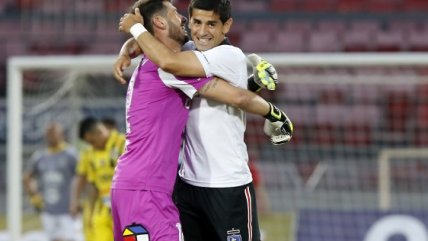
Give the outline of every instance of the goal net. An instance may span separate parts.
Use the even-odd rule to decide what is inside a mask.
[[[291,142],[280,146],[272,146],[262,132],[263,119],[249,114],[247,120],[246,140],[251,160],[258,171],[256,175],[260,221],[265,240],[282,241],[385,241],[403,238],[409,241],[427,241],[428,219],[428,198],[424,188],[428,183],[428,156],[426,148],[428,143],[428,55],[420,54],[260,54],[276,66],[280,77],[280,85],[275,92],[261,91],[262,95],[285,110],[295,125],[295,134]],[[64,126],[69,142],[77,144],[77,124],[81,118],[90,115],[97,117],[113,117],[124,131],[124,103],[125,87],[118,84],[111,75],[114,56],[62,56],[58,57],[19,57],[8,60],[8,103],[6,108],[8,113],[7,158],[7,199],[8,231],[14,238],[22,234],[22,216],[32,212],[22,192],[21,175],[29,156],[34,150],[43,147],[43,133],[45,125],[50,121],[60,121]]]

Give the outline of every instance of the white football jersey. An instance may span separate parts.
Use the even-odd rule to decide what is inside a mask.
[[[248,165],[248,156],[246,144],[244,142],[244,136],[246,121],[245,113],[240,109],[218,102],[199,97],[195,97],[192,101],[189,117],[186,127],[185,141],[183,147],[183,160],[179,174],[183,181],[192,185],[203,187],[233,187],[248,184],[253,180]],[[203,52],[195,51],[195,53],[202,64],[207,76],[217,76],[230,82],[232,85],[247,89],[247,77],[246,57],[240,48],[229,45],[222,45]]]

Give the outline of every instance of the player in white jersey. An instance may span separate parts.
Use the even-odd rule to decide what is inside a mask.
[[[195,97],[193,101],[186,129],[184,154],[184,162],[179,174],[182,180],[178,182],[176,188],[176,199],[186,240],[260,240],[255,202],[255,198],[251,175],[247,165],[248,155],[244,141],[245,121],[245,115],[243,111],[235,107],[218,102]],[[143,20],[138,11],[134,14],[127,14],[121,19],[120,30],[127,32],[131,32],[146,56],[165,70],[177,75],[188,76],[217,76],[226,79],[233,85],[243,88],[247,88],[247,80],[246,59],[241,50],[228,44],[225,35],[228,31],[232,23],[230,16],[230,1],[192,1],[190,9],[190,27],[195,44],[199,51],[191,51],[175,53],[166,48],[144,29],[141,24]],[[286,142],[292,134],[292,125],[286,116],[270,103],[264,114],[267,119],[271,120],[270,125],[282,126],[274,132],[280,131],[281,137],[288,133],[288,139],[281,139]],[[215,82],[207,87],[208,91],[217,88]],[[199,92],[204,96],[204,90]]]

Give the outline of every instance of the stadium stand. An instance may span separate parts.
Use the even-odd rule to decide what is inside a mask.
[[[426,22],[420,13],[428,8],[426,1],[422,0],[310,0],[299,1],[295,0],[276,0],[264,1],[256,0],[246,1],[238,0],[233,2],[235,23],[231,33],[231,39],[247,52],[261,51],[270,52],[282,51],[291,52],[328,52],[357,51],[424,51],[428,49],[428,30]],[[132,1],[119,1],[115,0],[103,1],[74,1],[64,0],[60,1],[42,0],[35,1],[21,0],[9,0],[1,2],[0,8],[1,18],[0,26],[1,40],[12,41],[16,39],[24,39],[25,49],[32,49],[31,54],[44,54],[46,50],[30,47],[41,39],[51,39],[56,42],[66,41],[62,48],[60,43],[57,52],[84,54],[85,52],[96,53],[97,48],[101,53],[115,53],[112,49],[103,50],[92,41],[87,41],[96,35],[97,42],[114,42],[118,44],[126,37],[117,31],[117,19],[128,7]],[[181,12],[186,13],[187,0],[175,1]],[[263,36],[258,40],[254,40],[254,35],[247,32],[256,32]],[[70,49],[69,45],[80,45],[76,50]],[[272,41],[277,44],[263,44]],[[106,47],[114,45],[102,43]],[[384,13],[393,13],[398,15],[389,15]],[[8,51],[8,55],[15,53]],[[298,36],[292,37],[293,33]],[[400,17],[401,13],[405,18]]]

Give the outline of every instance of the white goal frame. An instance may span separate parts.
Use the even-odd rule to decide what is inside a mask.
[[[23,101],[22,86],[23,78],[22,71],[32,69],[69,69],[77,73],[81,73],[99,71],[105,73],[112,73],[112,66],[115,60],[116,56],[95,56],[32,56],[12,57],[7,60],[7,124],[8,128],[7,141],[7,225],[11,240],[20,240],[22,231],[21,223],[22,215],[22,145]],[[428,54],[420,53],[334,53],[300,54],[290,54],[286,53],[278,54],[265,54],[261,53],[260,55],[274,65],[300,67],[353,66],[428,66]],[[134,66],[138,61],[133,61]],[[386,185],[386,193],[388,189]]]
[[[391,188],[390,165],[391,159],[398,158],[428,158],[428,148],[396,148],[394,149],[385,149],[381,151],[378,156],[378,175],[379,179],[378,182],[379,208],[384,211],[388,211],[391,207]]]

